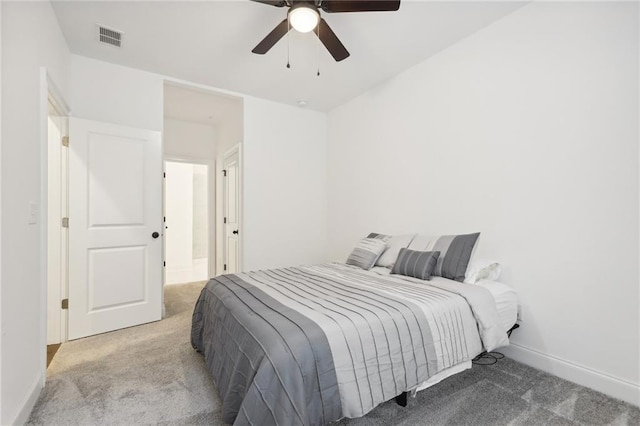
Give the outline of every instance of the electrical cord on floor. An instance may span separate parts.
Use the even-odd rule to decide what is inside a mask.
[[[499,360],[504,358],[504,354],[497,352],[483,352],[471,360],[474,365],[491,365],[496,364]],[[520,327],[519,324],[515,323],[512,328],[507,331],[508,337],[510,337],[512,332],[516,329]]]
[[[474,365],[492,365],[497,363],[499,359],[505,358],[503,354],[499,352],[483,352],[471,360]]]

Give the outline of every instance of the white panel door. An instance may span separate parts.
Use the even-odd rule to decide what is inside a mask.
[[[240,182],[239,159],[238,149],[235,148],[225,155],[223,165],[225,173],[224,182],[224,213],[225,219],[224,232],[225,234],[224,261],[226,268],[224,273],[235,273],[240,271],[240,246],[239,242],[240,208]]]
[[[162,303],[162,177],[161,136],[159,132],[132,128],[80,119],[70,118],[69,172],[69,340],[154,321],[161,319]]]

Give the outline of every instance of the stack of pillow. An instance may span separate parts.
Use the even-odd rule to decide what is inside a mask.
[[[497,280],[501,271],[500,264],[494,261],[478,260],[470,261],[480,234],[436,236],[422,236],[414,234],[395,236],[372,233],[360,241],[347,260],[347,264],[368,270],[375,266],[385,267],[391,269],[391,274],[398,274],[428,280],[433,276],[439,276],[460,282],[473,283],[483,280]]]

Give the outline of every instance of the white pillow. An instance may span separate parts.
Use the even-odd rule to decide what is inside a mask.
[[[479,281],[484,280],[497,281],[501,273],[501,266],[499,262],[482,259],[473,259],[469,264],[465,276],[464,283],[473,284]]]
[[[386,247],[385,241],[381,239],[369,238],[363,238],[358,244],[351,253],[346,262],[346,264],[356,266],[366,270],[372,269],[376,261],[385,249]]]
[[[407,248],[415,236],[417,234],[407,234],[409,235],[391,236],[387,242],[387,248],[378,259],[375,265],[390,268],[392,268],[398,257],[399,253],[402,248]]]

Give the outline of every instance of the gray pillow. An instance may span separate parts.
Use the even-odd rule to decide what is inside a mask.
[[[440,276],[461,282],[465,281],[465,273],[480,233],[463,235],[433,236],[418,236],[414,238],[408,248],[412,250],[427,251],[438,251],[441,253],[436,266],[433,272],[433,276]]]
[[[379,258],[376,262],[375,266],[380,266],[390,268],[392,268],[399,254],[400,248],[407,248],[412,240],[416,234],[409,234],[405,235],[392,236],[386,242],[387,248]]]
[[[436,251],[416,251],[405,248],[401,248],[397,259],[391,271],[391,274],[398,274],[418,278],[424,280],[429,280],[431,277],[435,268],[440,252]]]
[[[347,264],[359,267],[365,270],[368,270],[372,268],[378,258],[386,248],[386,243],[384,240],[375,238],[363,238],[358,244],[351,253],[346,262]]]

